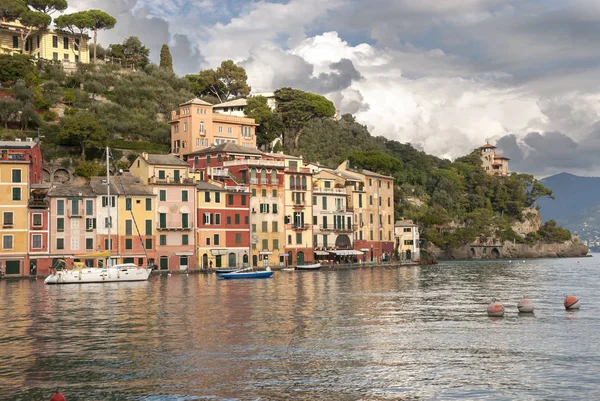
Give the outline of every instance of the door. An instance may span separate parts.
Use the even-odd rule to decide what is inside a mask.
[[[203,254],[202,260],[202,264],[203,268],[207,269],[208,267],[208,256],[205,252],[205,254]]]
[[[236,267],[236,254],[234,253],[229,253],[228,258],[228,267],[233,268],[231,267]]]
[[[159,265],[161,270],[168,270],[168,265],[169,265],[168,261],[168,257],[164,256],[161,256],[160,259],[160,265]]]
[[[35,276],[37,272],[37,260],[31,260],[30,263],[30,274],[31,276]]]
[[[221,268],[222,266],[222,255],[217,255],[216,258],[216,266],[214,267],[218,268]]]
[[[174,170],[174,180],[175,182],[179,182],[180,180],[180,171],[178,170]]]
[[[410,261],[411,260],[412,260],[411,250],[406,250],[406,260]]]
[[[180,270],[184,270],[188,269],[188,257],[186,256],[180,256],[180,261],[179,259],[180,265]]]
[[[297,265],[299,266],[304,265],[304,252],[298,252],[297,255]]]
[[[5,261],[6,267],[5,273],[8,275],[19,275],[20,273],[20,261],[16,260],[18,261]]]
[[[258,264],[258,259],[257,255],[253,255],[252,258],[252,264],[255,268]]]

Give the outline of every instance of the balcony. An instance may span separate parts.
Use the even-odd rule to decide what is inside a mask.
[[[76,210],[68,209],[68,216],[72,218],[79,218],[83,217],[83,215],[82,210]]]
[[[30,208],[37,209],[45,209],[49,207],[49,200],[46,198],[30,198],[28,203],[28,207]]]
[[[311,229],[310,228],[311,224],[293,224],[292,226],[292,230],[300,231],[305,230]]]
[[[212,168],[211,171],[210,175],[213,177],[229,177],[229,171],[227,168],[221,169]]]
[[[14,226],[14,222],[12,221],[4,221],[2,225],[3,228],[12,228]]]
[[[185,227],[181,225],[181,223],[170,224],[162,225],[159,223],[156,224],[156,229],[162,231],[187,231],[192,230],[193,227],[189,226],[191,225],[185,226]]]
[[[306,205],[305,201],[301,201],[300,203],[295,203],[293,204],[293,208],[297,209],[300,208],[305,208],[306,206]]]
[[[240,159],[238,160],[232,160],[223,162],[223,166],[226,167],[245,165],[246,166],[254,166],[258,167],[262,166],[269,167],[276,167],[285,168],[285,162],[276,160],[248,159]]]
[[[195,184],[195,180],[192,178],[185,178],[181,177],[177,179],[169,177],[162,179],[155,177],[151,177],[147,180],[149,184],[163,184],[186,185],[191,185]]]
[[[345,233],[352,233],[354,230],[354,228],[341,227],[334,227],[328,226],[330,227],[323,227],[323,226],[319,229],[323,232]],[[352,226],[355,227],[356,225]]]
[[[343,188],[331,188],[319,187],[315,187],[314,186],[313,191],[316,195],[317,193],[328,194],[335,194],[346,195],[346,190]]]

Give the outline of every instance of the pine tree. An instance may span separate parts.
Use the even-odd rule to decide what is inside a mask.
[[[160,56],[160,68],[170,72],[173,72],[173,62],[170,50],[168,45],[167,44],[163,44],[161,49]]]

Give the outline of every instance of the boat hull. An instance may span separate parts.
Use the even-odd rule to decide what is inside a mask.
[[[218,269],[214,271],[216,272],[215,273],[219,275],[221,274],[225,274],[234,272],[238,270],[239,269]]]
[[[260,272],[236,272],[219,274],[219,278],[226,279],[254,279],[269,278],[273,275],[274,271],[262,271]]]
[[[44,282],[50,285],[71,284],[97,283],[147,281],[152,270],[148,268],[126,267],[112,267],[110,268],[87,268],[79,270],[63,270],[55,272],[46,278]]]
[[[321,269],[321,264],[319,263],[310,265],[305,265],[297,266],[296,268],[297,270],[312,271]]]

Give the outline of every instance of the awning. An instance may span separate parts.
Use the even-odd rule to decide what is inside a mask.
[[[364,252],[368,252],[371,250],[368,248],[361,248],[360,251]]]
[[[224,255],[225,255],[229,252],[228,251],[227,249],[212,249],[211,252],[213,256]]]
[[[361,255],[363,255],[363,253],[359,251],[353,250],[333,250],[328,252],[338,256]]]
[[[289,256],[289,253],[280,253],[279,256]]]
[[[192,252],[176,252],[175,255],[178,256],[192,256],[195,254]]]
[[[95,253],[90,254],[76,255],[75,257],[83,259],[100,258],[104,258],[109,257],[110,253],[109,251],[103,251],[105,252]],[[118,255],[114,255],[115,257]]]
[[[269,251],[260,251],[259,254],[262,255],[270,255],[274,253],[270,251]]]
[[[314,254],[320,256],[328,256],[329,254],[329,252],[321,251],[315,251]]]

